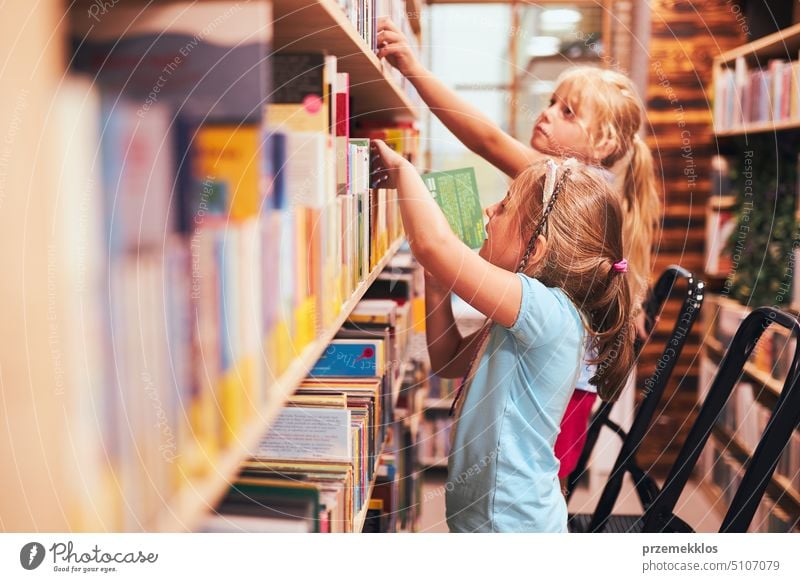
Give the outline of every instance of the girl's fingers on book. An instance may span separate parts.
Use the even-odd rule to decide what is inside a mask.
[[[398,43],[405,39],[403,39],[402,35],[389,30],[385,30],[378,33],[377,41],[380,46],[391,43]]]

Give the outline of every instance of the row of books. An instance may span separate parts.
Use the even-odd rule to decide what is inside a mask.
[[[698,462],[698,469],[702,477],[711,481],[720,492],[720,500],[726,511],[732,501],[744,475],[744,468],[726,449],[725,445],[712,440],[704,449]],[[779,503],[769,495],[765,494],[757,509],[748,531],[766,533],[783,533],[796,531],[800,525],[800,515],[790,513]]]
[[[755,450],[769,421],[772,411],[761,403],[756,397],[760,388],[748,382],[741,381],[735,386],[731,396],[725,403],[716,424],[727,434],[734,438],[744,450],[750,453]],[[800,432],[795,431],[781,455],[775,470],[777,475],[781,475],[795,492],[800,491]],[[705,357],[701,360],[698,399],[703,403],[717,368]],[[741,478],[739,475],[739,480],[732,484],[718,479],[714,482],[724,490],[731,488],[729,503]],[[712,443],[718,448],[727,444],[712,439]]]
[[[420,45],[418,36],[413,31],[408,14],[407,0],[338,0],[339,5],[355,28],[359,35],[370,50],[377,53],[380,47],[377,46],[377,23],[379,17],[389,17],[400,29],[408,39],[411,50],[420,56]],[[413,85],[387,62],[383,65],[388,68],[392,77],[399,87],[408,94],[410,99],[416,104],[420,104],[420,99]]]
[[[775,324],[766,328],[763,332],[749,359],[754,368],[771,376],[779,382],[783,382],[789,370],[798,342],[783,328]],[[709,309],[706,316],[710,323],[708,328],[712,336],[725,348],[730,344],[739,326],[751,311],[748,307],[731,300],[721,298],[716,300],[717,310]]]
[[[399,426],[393,410],[404,378],[400,375],[412,324],[411,315],[415,286],[408,284],[415,274],[394,269],[382,275],[352,312],[345,324],[292,396],[264,437],[255,456],[245,463],[234,485],[206,527],[209,531],[228,531],[233,528],[249,531],[289,531],[350,532],[359,526],[359,516],[369,523],[368,530],[396,527],[400,488],[398,481],[398,466],[405,466],[398,453]],[[282,521],[296,503],[297,488],[303,489],[304,502],[300,511],[291,514],[292,523],[287,525]],[[262,522],[250,523],[254,517],[263,517]]]
[[[744,56],[736,58],[733,67],[725,66],[719,70],[715,81],[714,96],[714,115],[715,129],[719,131],[737,128],[751,123],[800,120],[800,110],[798,106],[800,87],[798,80],[800,62],[780,59],[771,59],[765,67],[749,68]]]
[[[729,434],[733,435],[744,448],[751,452],[755,450],[769,421],[772,411],[755,398],[759,387],[747,382],[739,382],[734,389],[732,396],[725,403],[717,422]],[[795,490],[800,491],[800,433],[795,432],[783,452],[776,468],[777,473],[784,476],[793,486]],[[713,365],[705,360],[701,364],[701,399],[708,388],[714,369]]]
[[[269,123],[287,103],[269,102],[269,90],[293,70],[279,57],[268,57],[271,29],[270,2],[169,3],[148,10],[146,19],[137,8],[114,7],[100,27],[74,21],[73,70],[62,85],[59,123],[64,127],[64,151],[69,152],[67,199],[76,201],[68,245],[79,239],[75,260],[76,285],[69,300],[80,298],[81,329],[85,329],[86,367],[74,384],[92,386],[74,422],[91,466],[79,497],[92,493],[91,511],[74,522],[86,528],[140,529],[186,481],[208,473],[223,450],[232,444],[269,396],[272,384],[293,360],[339,312],[343,303],[402,233],[394,192],[369,186],[369,137],[379,134],[412,160],[418,140],[414,124],[375,124],[352,136],[346,83],[337,85],[344,96],[341,112],[334,116],[332,82],[310,87],[300,101],[325,104],[323,124],[313,127],[291,118],[276,126]],[[331,79],[347,80],[334,74],[336,59],[322,57]]]
[[[139,8],[123,6],[104,14],[101,27],[87,11],[69,11],[72,42],[71,68],[57,95],[71,179],[65,182],[65,197],[79,210],[66,247],[75,250],[76,287],[59,296],[59,302],[80,298],[81,337],[66,349],[85,351],[84,366],[69,381],[80,390],[81,409],[73,417],[82,478],[75,498],[82,499],[69,522],[77,529],[138,530],[149,526],[170,497],[188,480],[213,464],[220,447],[225,446],[263,386],[261,311],[256,280],[260,271],[260,203],[267,192],[242,154],[255,155],[263,142],[258,126],[268,90],[271,2],[257,1],[243,5],[233,2],[173,3],[152,8],[145,16]],[[189,230],[183,210],[195,198],[202,201],[198,228]],[[232,138],[231,155],[223,161],[212,152],[214,139]]]

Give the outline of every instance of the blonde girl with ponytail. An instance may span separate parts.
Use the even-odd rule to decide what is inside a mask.
[[[506,133],[477,108],[469,104],[430,73],[416,58],[404,36],[389,19],[380,19],[378,29],[379,58],[385,58],[409,79],[430,109],[463,144],[512,178],[517,176],[533,163],[552,156],[572,157],[593,166],[613,184],[620,198],[624,221],[623,238],[634,300],[637,334],[644,336],[644,319],[641,304],[645,297],[652,268],[651,250],[661,213],[660,198],[655,179],[652,154],[639,135],[646,112],[629,78],[613,70],[582,66],[567,69],[558,80],[549,105],[537,118],[528,145],[521,143]],[[556,453],[561,463],[559,474],[563,481],[576,465],[585,441],[591,410],[597,395],[590,381],[596,368],[587,359],[562,422]]]
[[[378,140],[375,145],[389,187],[396,187],[403,225],[412,251],[434,284],[426,286],[426,331],[432,368],[438,373],[467,378],[455,399],[456,424],[453,432],[446,497],[447,522],[451,532],[566,532],[567,510],[560,486],[554,443],[577,376],[586,358],[585,345],[594,346],[590,361],[596,368],[590,380],[604,399],[614,400],[624,385],[633,359],[632,299],[623,245],[621,204],[611,185],[595,171],[575,160],[537,162],[522,172],[513,182],[504,200],[487,209],[487,238],[477,255],[455,235],[412,164]],[[489,318],[486,325],[476,333],[462,338],[454,321],[450,298],[451,290]]]

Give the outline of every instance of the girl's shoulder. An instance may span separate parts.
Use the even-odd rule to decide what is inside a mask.
[[[515,323],[508,329],[517,339],[533,346],[539,345],[564,334],[582,335],[583,324],[579,311],[571,300],[562,289],[547,286],[537,279],[521,273],[517,273],[521,283],[522,291],[520,310]]]

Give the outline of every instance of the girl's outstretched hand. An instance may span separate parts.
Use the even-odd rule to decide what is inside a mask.
[[[372,140],[371,145],[372,177],[371,181],[375,187],[382,188],[397,188],[397,171],[404,165],[409,163],[406,159],[392,149],[382,140]]]
[[[390,64],[396,68],[406,77],[415,76],[420,68],[420,64],[415,55],[406,37],[389,17],[380,17],[378,21],[377,45],[379,49],[378,58],[386,58]]]

